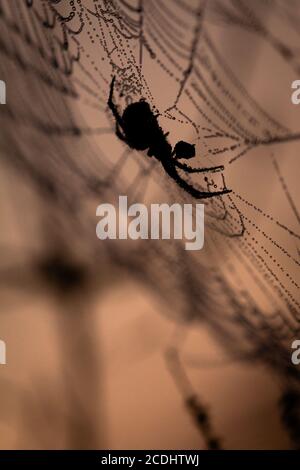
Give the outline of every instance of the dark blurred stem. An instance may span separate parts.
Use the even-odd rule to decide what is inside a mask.
[[[80,295],[71,296],[61,299],[58,317],[58,333],[62,350],[62,365],[67,411],[66,429],[67,433],[67,449],[95,449],[100,447],[100,441],[103,447],[103,437],[100,432],[100,425],[103,421],[101,414],[102,397],[100,383],[100,365],[99,346],[95,339],[97,326],[95,320],[95,305],[87,294],[81,290]]]

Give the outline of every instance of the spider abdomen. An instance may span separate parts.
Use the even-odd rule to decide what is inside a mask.
[[[153,114],[149,105],[146,101],[139,101],[131,104],[126,108],[122,116],[123,126],[123,130],[131,147],[138,150],[145,150],[150,147],[151,147],[155,140],[163,135],[163,133],[159,126],[157,119]]]

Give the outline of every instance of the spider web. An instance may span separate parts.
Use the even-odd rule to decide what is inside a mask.
[[[9,85],[9,104],[1,109],[1,126],[4,135],[1,143],[3,166],[16,169],[21,179],[36,189],[41,201],[51,216],[49,224],[42,217],[41,253],[68,246],[71,259],[81,248],[89,269],[95,270],[97,262],[107,255],[113,263],[127,267],[172,306],[164,312],[181,322],[208,324],[231,356],[265,362],[279,375],[287,389],[298,392],[299,380],[290,363],[290,343],[299,333],[299,238],[299,212],[295,177],[299,164],[293,154],[300,136],[299,127],[291,122],[287,128],[284,114],[269,103],[265,107],[261,90],[256,94],[252,82],[246,79],[255,55],[261,52],[266,64],[257,68],[259,73],[275,64],[285,72],[285,78],[279,86],[290,85],[300,65],[297,43],[300,29],[298,2],[271,1],[249,2],[242,0],[215,1],[161,0],[74,0],[0,1],[1,39],[1,76]],[[131,101],[144,97],[159,116],[159,121],[165,131],[169,131],[172,145],[182,138],[196,144],[195,168],[224,164],[224,172],[216,176],[209,173],[190,176],[181,170],[180,175],[198,189],[212,191],[227,186],[233,193],[206,202],[206,230],[205,253],[187,253],[178,241],[167,244],[149,241],[129,249],[108,245],[105,255],[94,235],[94,208],[101,201],[115,201],[116,195],[127,194],[130,202],[152,201],[153,195],[169,201],[196,202],[165,174],[159,164],[130,149],[115,138],[115,122],[106,104],[112,75],[116,76],[115,102],[122,110]],[[241,57],[237,60],[221,46],[224,30],[235,41],[237,37],[252,45],[249,55],[249,67],[241,71]],[[34,252],[28,242],[26,249],[31,263]],[[270,202],[269,183],[275,203]],[[268,80],[268,72],[260,80]]]

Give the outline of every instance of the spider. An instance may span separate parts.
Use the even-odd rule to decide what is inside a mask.
[[[210,198],[216,196],[220,196],[232,192],[225,188],[220,191],[208,192],[198,190],[180,176],[177,169],[183,170],[187,173],[216,172],[224,170],[224,166],[218,166],[206,168],[194,168],[179,161],[181,159],[189,159],[195,157],[195,145],[182,141],[177,142],[173,150],[171,145],[167,139],[169,133],[165,133],[159,125],[157,118],[158,114],[154,114],[151,109],[149,104],[142,98],[139,102],[129,103],[121,116],[113,100],[115,77],[114,75],[111,82],[108,105],[111,110],[116,121],[116,135],[131,148],[136,150],[143,151],[148,149],[147,154],[150,157],[155,157],[161,164],[168,175],[184,190],[195,198],[199,199]]]

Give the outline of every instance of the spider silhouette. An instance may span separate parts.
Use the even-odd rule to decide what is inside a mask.
[[[188,173],[217,172],[224,170],[224,166],[219,166],[204,168],[194,168],[179,161],[181,159],[190,159],[195,157],[195,145],[182,141],[177,142],[173,150],[171,145],[167,139],[168,133],[164,133],[158,122],[157,115],[153,113],[148,103],[143,99],[137,102],[131,103],[127,106],[121,116],[113,100],[113,96],[115,77],[113,77],[111,84],[108,105],[112,112],[116,121],[116,135],[131,148],[136,150],[143,151],[148,149],[147,155],[150,157],[155,157],[162,165],[167,174],[183,189],[195,198],[200,199],[209,198],[226,194],[232,192],[226,188],[220,191],[200,191],[182,178],[178,172],[178,168]]]

